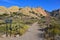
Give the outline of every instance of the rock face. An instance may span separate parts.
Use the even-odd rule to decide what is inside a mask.
[[[6,7],[0,6],[0,15],[6,13],[6,14],[10,14],[10,13]]]
[[[55,17],[59,19],[60,19],[60,9],[56,10],[52,10],[54,11],[50,12],[51,16]]]
[[[37,8],[29,8],[31,7],[20,8],[17,6],[13,6],[9,8],[6,8],[2,6],[0,6],[0,14],[1,14],[5,13],[10,14],[14,12],[21,13],[25,15],[27,15],[31,17],[38,18],[42,15],[45,16],[47,16],[47,14],[41,7]]]
[[[36,10],[38,13],[44,15],[42,16],[47,16],[47,13],[41,8],[37,8]]]
[[[19,7],[17,6],[13,6],[7,9],[11,12],[18,12],[19,11]]]

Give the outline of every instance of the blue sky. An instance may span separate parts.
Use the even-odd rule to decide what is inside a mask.
[[[0,0],[0,6],[4,6],[8,7],[13,6],[26,7],[26,6],[33,7],[42,7],[42,8],[47,10],[50,11],[55,9],[59,9],[60,7],[60,0]]]

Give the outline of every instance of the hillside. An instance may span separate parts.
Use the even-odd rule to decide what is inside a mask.
[[[40,7],[38,8],[33,8],[27,7],[21,8],[17,6],[14,6],[7,8],[3,6],[0,6],[0,33],[2,34],[6,34],[7,36],[6,32],[7,33],[11,36],[10,34],[15,35],[18,34],[21,36],[22,35],[28,30],[29,26],[30,25],[31,25],[36,22],[38,22],[41,18],[42,17],[48,16],[46,15],[48,14],[44,11],[45,10]],[[10,32],[11,32],[12,33],[10,33]]]
[[[40,7],[38,8],[33,8],[27,7],[21,8],[17,6],[13,6],[8,8],[1,6],[0,7],[0,15],[3,14],[9,14],[10,15],[14,13],[19,14],[23,13],[21,14],[31,17],[40,19],[41,16],[47,16],[47,13],[44,11],[45,10]]]

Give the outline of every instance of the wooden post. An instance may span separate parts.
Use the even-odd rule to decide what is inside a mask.
[[[6,37],[8,37],[8,27],[6,22]]]

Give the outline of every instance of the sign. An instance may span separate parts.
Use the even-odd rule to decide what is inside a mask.
[[[5,22],[8,23],[12,23],[12,19],[6,19]]]

